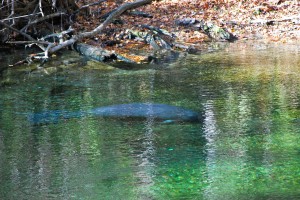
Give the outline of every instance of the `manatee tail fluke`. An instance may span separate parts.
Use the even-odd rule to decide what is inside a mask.
[[[49,124],[53,123],[57,123],[62,120],[67,119],[74,118],[78,118],[83,117],[84,113],[80,112],[71,112],[60,110],[50,110],[52,111],[47,111],[39,113],[32,113],[28,115],[28,120],[29,120],[31,124],[36,125]]]

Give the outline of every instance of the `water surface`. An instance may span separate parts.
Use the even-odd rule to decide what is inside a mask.
[[[229,45],[223,49],[198,55],[188,55],[171,64],[161,64],[158,68],[137,70],[105,69],[101,66],[86,67],[60,68],[47,73],[41,73],[24,68],[5,70],[1,75],[0,101],[0,199],[199,199],[300,199],[300,117],[299,113],[300,83],[300,45],[273,45],[261,44],[255,45],[238,43]],[[139,121],[114,120],[88,117],[63,120],[58,123],[34,126],[27,120],[27,115],[45,110],[58,110],[80,111],[102,106],[133,102],[146,102],[161,103],[184,107],[201,113],[205,118],[203,124],[165,124],[157,123],[150,119]]]

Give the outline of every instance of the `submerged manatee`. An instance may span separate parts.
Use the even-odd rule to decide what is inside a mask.
[[[73,112],[58,110],[47,111],[40,113],[35,113],[30,115],[29,118],[32,124],[38,125],[39,124],[56,123],[63,119],[76,118],[87,116],[96,116],[101,117],[127,119],[125,118],[136,119],[146,119],[151,118],[155,120],[166,122],[200,122],[199,113],[186,109],[180,107],[163,104],[145,103],[132,103],[130,104],[125,104],[106,106],[93,109],[86,111]]]

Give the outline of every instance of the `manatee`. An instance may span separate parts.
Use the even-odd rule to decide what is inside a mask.
[[[87,116],[101,117],[110,118],[115,118],[123,120],[126,119],[152,119],[156,121],[160,121],[165,123],[178,122],[200,122],[201,117],[198,112],[175,106],[163,104],[147,103],[131,103],[129,104],[123,104],[106,106],[92,109],[87,111],[83,111],[73,112],[61,110],[52,110],[46,111],[39,113],[34,113],[28,116],[29,119],[32,124],[37,125],[42,124],[57,123],[62,120],[66,119],[75,118],[79,118]]]

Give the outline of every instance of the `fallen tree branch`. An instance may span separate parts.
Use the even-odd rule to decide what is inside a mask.
[[[16,29],[9,25],[1,21],[0,20],[0,25],[1,25],[9,29],[11,29],[11,30],[16,32],[22,35],[28,39],[32,41],[37,41],[29,35],[23,32],[18,30],[19,29]]]
[[[36,43],[44,52],[45,50],[44,46],[41,46],[43,45],[37,43],[37,40],[36,40],[29,35],[12,27],[9,25],[1,21],[0,20],[0,25],[1,25],[18,33],[22,35],[31,41],[33,42],[31,43]]]
[[[83,40],[81,39],[86,38],[94,36],[97,34],[102,32],[114,19],[122,14],[126,11],[130,9],[132,9],[148,4],[149,4],[154,0],[137,0],[137,1],[130,3],[126,3],[120,6],[117,10],[110,14],[108,18],[100,25],[93,30],[89,32],[84,32],[74,36],[70,39],[63,42],[58,45],[55,46],[50,49],[49,48],[49,53],[52,53],[57,51],[63,48],[71,45],[78,41]]]
[[[63,37],[68,34],[74,31],[75,30],[71,27],[69,27],[69,29],[60,33],[54,33],[46,36],[40,39],[40,40],[44,41],[49,38],[58,38],[60,44],[61,43],[63,42]]]
[[[46,16],[36,19],[33,21],[29,23],[24,27],[20,30],[22,31],[25,30],[30,26],[34,24],[36,24],[43,21],[56,17],[58,17],[62,15],[66,15],[65,14],[64,12],[59,12],[51,14],[50,14]]]
[[[97,61],[104,62],[109,60],[113,60],[117,59],[117,58],[116,54],[110,51],[103,49],[99,47],[95,47],[90,45],[84,44],[78,44],[74,45],[75,50],[79,52],[80,54]]]
[[[8,21],[14,19],[24,18],[32,16],[35,16],[41,14],[41,12],[37,12],[39,13],[36,13],[25,15],[13,17],[11,17],[0,20],[0,22]]]
[[[31,41],[9,41],[5,43],[12,44],[38,44],[49,45],[50,43],[51,42],[43,41],[33,41],[35,42]]]
[[[93,36],[103,31],[106,26],[112,22],[115,18],[119,16],[127,10],[136,8],[141,6],[147,4],[151,3],[153,0],[137,0],[137,1],[130,3],[126,3],[120,6],[115,12],[111,13],[107,19],[100,25],[96,28],[90,32],[85,32],[78,35],[78,39],[80,39]]]

